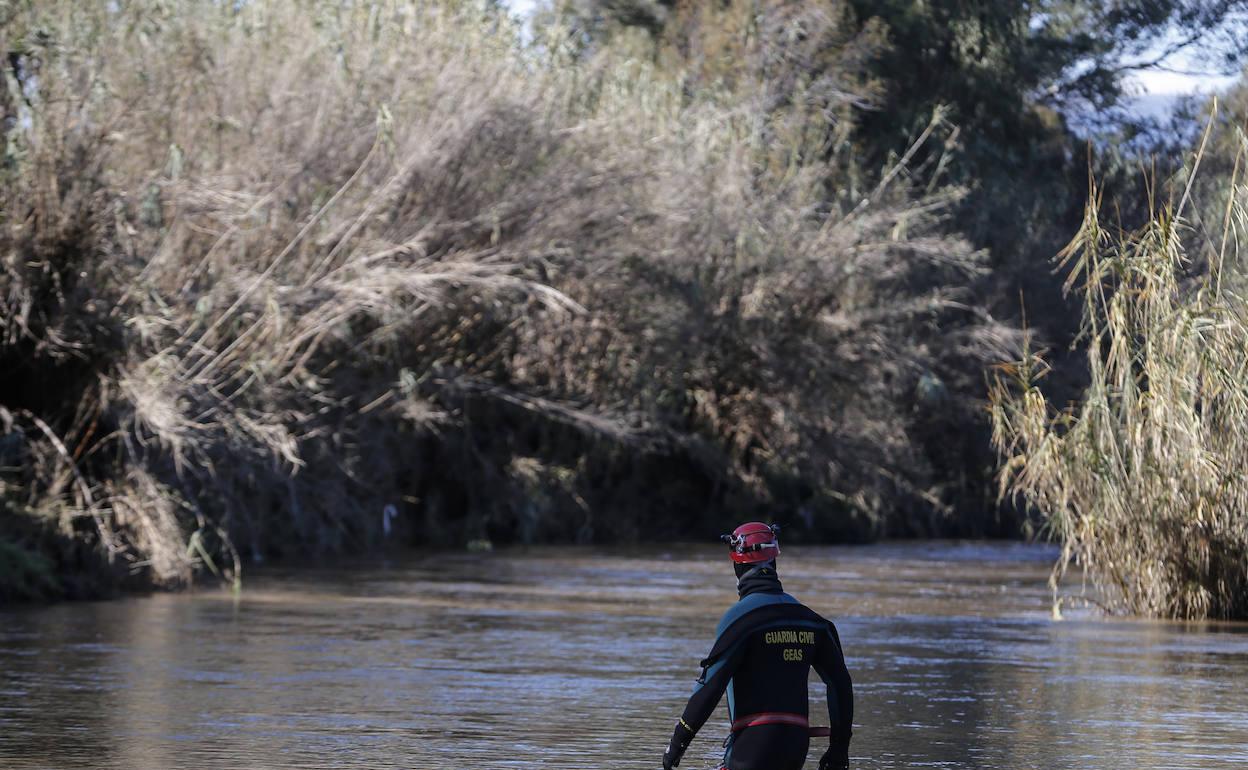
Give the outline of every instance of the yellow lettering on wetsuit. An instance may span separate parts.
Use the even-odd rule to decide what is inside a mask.
[[[764,635],[764,643],[770,645],[815,645],[815,632],[811,631],[786,630],[766,631]],[[790,647],[782,649],[782,659],[787,662],[805,662],[805,651],[800,647]]]
[[[815,633],[812,631],[778,630],[765,633],[764,640],[765,644],[802,644],[815,645]]]

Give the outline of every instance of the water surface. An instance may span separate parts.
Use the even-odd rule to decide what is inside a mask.
[[[673,550],[644,556],[619,550],[545,549],[392,561],[349,568],[251,571],[241,598],[214,591],[0,611],[0,768],[95,768],[135,770],[178,768],[515,768],[631,770],[654,769],[709,644],[716,619],[736,597],[730,570],[721,548]],[[1248,626],[1105,620],[1087,612],[1052,622],[1045,583],[1052,551],[1017,545],[936,544],[853,548],[785,548],[780,574],[788,590],[838,623],[856,689],[855,768],[1218,768],[1248,766]],[[722,704],[681,765],[687,770],[716,768],[727,715]],[[811,688],[812,714],[818,714],[824,693],[816,678]]]

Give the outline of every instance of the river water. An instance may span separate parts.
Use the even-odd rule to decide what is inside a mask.
[[[0,611],[0,768],[163,770],[179,768],[323,768],[655,770],[720,614],[737,597],[723,549],[674,549],[647,556],[620,550],[544,549],[391,561],[350,567],[253,570],[241,595],[210,591]],[[938,544],[844,548],[786,547],[780,570],[787,590],[837,623],[857,692],[853,767],[1038,768],[1215,768],[1248,766],[1248,625],[1105,620],[1087,611],[1053,622],[1045,582],[1053,551],[1024,545]],[[722,703],[681,764],[684,770],[716,768],[727,718]],[[811,686],[812,715],[821,714],[822,684]]]

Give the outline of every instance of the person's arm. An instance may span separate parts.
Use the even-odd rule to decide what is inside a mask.
[[[695,685],[695,689],[675,727],[673,735],[663,759],[664,770],[677,766],[690,742],[714,711],[744,655],[745,645],[742,641],[702,673]]]
[[[853,706],[852,680],[846,666],[838,634],[833,624],[829,622],[826,634],[820,634],[816,647],[816,655],[813,666],[827,687],[827,699],[831,731],[830,746],[818,765],[820,770],[831,770],[848,767],[848,747],[852,736]]]

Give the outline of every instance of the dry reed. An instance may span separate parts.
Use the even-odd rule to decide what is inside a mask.
[[[1061,603],[1060,583],[1070,564],[1080,564],[1100,588],[1096,601],[1115,611],[1172,618],[1248,618],[1248,346],[1248,307],[1237,287],[1243,284],[1237,244],[1244,223],[1248,189],[1242,182],[1242,143],[1225,208],[1224,236],[1205,270],[1193,273],[1183,247],[1188,182],[1178,204],[1163,208],[1143,230],[1117,238],[1105,230],[1092,194],[1083,226],[1062,257],[1081,295],[1090,383],[1079,404],[1056,414],[1038,387],[1046,367],[1032,354],[1001,372],[992,388],[994,440],[1002,455],[1001,490],[1034,504],[1063,550],[1052,579],[1057,613]]]
[[[429,1],[194,3],[51,0],[10,10],[0,47],[12,62],[2,104],[8,141],[0,248],[1,403],[22,443],[20,470],[0,473],[0,496],[45,514],[160,585],[187,581],[199,567],[230,569],[244,557],[375,544],[387,503],[406,509],[405,526],[435,538],[629,536],[650,521],[702,495],[649,489],[650,498],[612,501],[613,478],[678,457],[726,492],[774,504],[778,479],[800,478],[806,517],[846,516],[880,532],[899,496],[927,508],[941,491],[909,433],[906,404],[920,375],[951,380],[1010,350],[1015,336],[976,309],[967,287],[982,270],[982,256],[938,229],[955,189],[912,190],[902,165],[850,202],[827,201],[851,169],[810,133],[789,130],[803,121],[851,120],[857,96],[803,115],[801,99],[780,114],[761,67],[731,91],[693,95],[626,42],[585,53],[576,34],[552,26],[527,43],[514,23],[485,3]],[[534,501],[566,505],[568,519],[544,524]],[[787,16],[765,34],[783,35]]]

